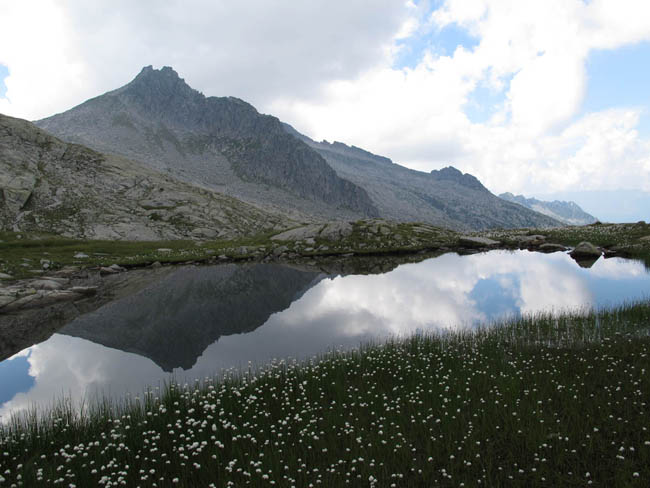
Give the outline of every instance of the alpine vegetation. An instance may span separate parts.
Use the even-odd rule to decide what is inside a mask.
[[[304,362],[277,360],[263,367],[240,371],[230,370],[191,384],[170,383],[116,403],[106,400],[79,410],[66,400],[49,410],[13,418],[0,428],[0,486],[279,486],[286,487],[345,486],[401,487],[406,486],[647,486],[650,479],[650,333],[650,301],[612,309],[551,315],[527,316],[473,330],[463,329],[398,338],[347,352],[336,350]]]

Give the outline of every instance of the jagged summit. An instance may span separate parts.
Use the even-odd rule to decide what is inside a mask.
[[[148,65],[127,85],[90,100],[66,112],[35,122],[41,127],[68,141],[84,144],[103,152],[116,153],[144,163],[156,169],[169,172],[188,181],[214,188],[255,204],[284,208],[300,219],[313,214],[331,218],[337,216],[347,218],[379,216],[376,207],[362,188],[338,176],[322,157],[297,138],[287,133],[277,117],[261,114],[251,105],[234,97],[207,97],[192,88],[169,66],[158,70]]]
[[[480,182],[476,177],[468,173],[464,173],[452,166],[448,166],[439,170],[433,170],[429,173],[438,180],[445,181],[443,180],[452,181],[468,188],[484,191],[488,191]]]
[[[150,65],[143,68],[137,76],[121,90],[125,91],[143,89],[154,91],[160,94],[173,95],[177,95],[181,94],[186,96],[199,95],[201,94],[189,86],[178,74],[173,68],[166,66],[157,71]]]

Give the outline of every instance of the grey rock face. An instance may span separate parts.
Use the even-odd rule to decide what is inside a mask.
[[[464,236],[459,237],[459,244],[464,247],[474,248],[491,247],[495,247],[499,245],[499,241],[496,241],[488,238],[482,237]]]
[[[567,249],[566,247],[560,244],[550,243],[544,243],[546,244],[542,244],[539,248],[539,251],[547,253],[562,252],[566,251]]]
[[[452,181],[468,188],[475,190],[489,192],[480,182],[477,178],[467,173],[464,174],[460,171],[452,166],[448,166],[440,170],[433,170],[430,174],[439,181]]]
[[[507,192],[499,195],[500,198],[518,204],[535,211],[551,217],[569,225],[587,225],[598,221],[595,217],[587,213],[574,202],[556,200],[551,202],[547,201],[543,201],[533,198],[527,198],[522,195],[514,195],[511,193]]]
[[[202,184],[254,203],[273,204],[295,212],[297,199],[309,202],[304,207],[313,213],[329,216],[342,212],[358,216],[374,216],[378,211],[362,188],[338,176],[319,154],[302,141],[287,133],[277,118],[260,114],[250,104],[232,97],[207,97],[190,87],[169,66],[156,71],[150,66],[144,68],[134,80],[123,87],[90,100],[66,112],[38,121],[37,125],[68,141],[82,143],[98,150],[122,155],[145,163],[154,168],[168,171],[190,182]]]
[[[458,230],[479,230],[491,228],[552,227],[562,225],[559,221],[501,199],[492,194],[472,175],[464,174],[452,167],[426,173],[409,169],[394,163],[389,159],[339,142],[315,142],[285,124],[285,129],[303,140],[322,155],[329,164],[343,177],[366,189],[382,218],[397,221],[415,221]]]
[[[596,258],[600,257],[602,253],[596,246],[589,242],[585,241],[579,243],[571,253],[570,253],[572,257],[577,258]]]
[[[272,236],[270,240],[279,241],[303,241],[309,245],[315,244],[315,238],[333,241],[337,241],[350,235],[354,229],[350,222],[333,222],[325,225],[308,225],[289,230]]]
[[[248,234],[253,230],[271,230],[288,226],[291,222],[284,217],[264,211],[228,196],[187,184],[171,177],[141,166],[134,162],[120,157],[102,154],[82,146],[63,142],[26,121],[0,115],[0,229],[19,231],[44,231],[66,236],[101,239],[153,240],[192,237],[197,229],[209,229],[219,236],[230,237]],[[87,255],[80,253],[76,257],[82,261]],[[165,206],[155,206],[161,199],[165,201]],[[155,202],[152,206],[141,202]]]

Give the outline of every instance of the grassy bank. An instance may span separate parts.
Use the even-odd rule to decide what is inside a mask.
[[[158,241],[106,241],[73,239],[35,233],[0,232],[0,273],[6,273],[15,278],[28,278],[53,272],[69,266],[88,268],[117,264],[127,267],[145,266],[158,261],[162,263],[215,262],[220,257],[227,260],[277,258],[284,252],[287,259],[299,256],[310,258],[316,256],[357,254],[362,255],[416,253],[420,251],[457,250],[461,247],[460,233],[423,224],[376,221],[359,221],[351,224],[353,230],[349,235],[331,240],[317,237],[309,243],[305,240],[273,241],[271,233],[254,235],[233,240],[194,241],[190,240]],[[522,247],[522,237],[535,234],[545,235],[547,242],[573,246],[585,240],[612,251],[611,255],[641,259],[650,267],[650,225],[643,223],[630,224],[606,224],[550,229],[523,229],[493,230],[473,233],[477,235],[490,237],[501,242],[498,247],[511,249]]]
[[[65,401],[46,415],[22,417],[0,428],[0,486],[270,486],[546,486],[647,486],[650,482],[650,302],[586,314],[526,317],[483,329],[397,339],[351,352],[333,352],[304,363],[275,362],[257,371],[226,374],[189,385],[172,384],[163,391],[154,390],[128,402],[90,407],[81,416]]]

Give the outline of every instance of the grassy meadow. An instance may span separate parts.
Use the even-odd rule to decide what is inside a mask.
[[[605,310],[518,318],[474,330],[451,331],[400,338],[350,351],[333,351],[304,362],[275,361],[261,368],[222,372],[219,376],[144,391],[140,397],[88,405],[81,413],[65,400],[46,412],[31,412],[0,427],[0,486],[156,486],[160,487],[235,486],[329,487],[344,486],[400,487],[453,486],[570,486],[639,487],[650,485],[650,301]]]

